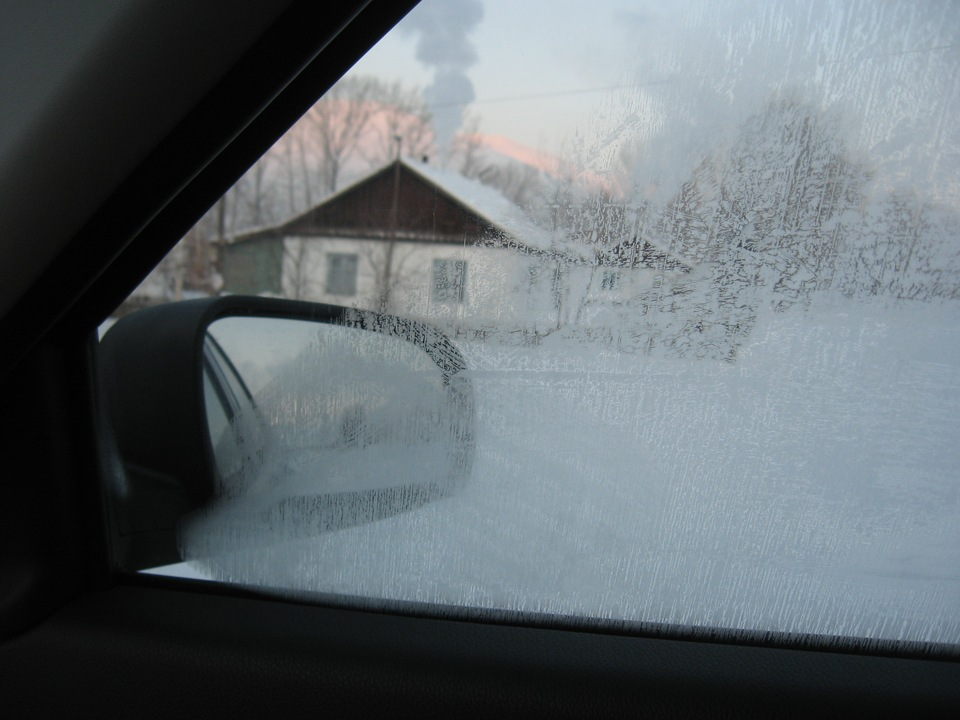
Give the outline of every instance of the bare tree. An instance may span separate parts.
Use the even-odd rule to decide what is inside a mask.
[[[311,298],[316,272],[315,261],[310,252],[310,241],[303,238],[291,238],[283,241],[282,263],[283,293],[287,298],[309,300]]]
[[[489,164],[477,169],[475,177],[485,185],[495,188],[505,197],[518,206],[524,206],[530,203],[531,199],[537,196],[541,188],[539,171],[532,166],[508,161],[503,163]]]
[[[349,76],[333,86],[321,100],[317,102],[290,132],[291,141],[286,145],[287,161],[297,163],[307,207],[313,204],[317,195],[331,194],[337,190],[344,169],[355,159],[368,167],[376,167],[392,159],[395,153],[395,137],[401,137],[405,154],[417,156],[429,154],[435,140],[430,113],[419,91],[405,88],[399,83],[386,84],[378,78],[366,76]],[[313,176],[319,177],[319,192],[315,192]]]
[[[897,191],[884,198],[875,200],[854,218],[843,234],[841,252],[835,274],[835,286],[845,296],[861,298],[881,297],[890,300],[930,300],[935,298],[960,299],[960,251],[948,240],[957,236],[960,225],[960,215],[948,207],[934,205],[915,192]]]
[[[301,121],[309,128],[309,139],[319,158],[319,167],[324,192],[330,194],[336,191],[340,173],[346,163],[358,152],[360,141],[366,131],[376,107],[373,98],[378,81],[372,77],[350,76],[335,84],[307,113]]]
[[[471,113],[464,119],[461,132],[454,138],[451,158],[457,165],[458,172],[468,178],[475,178],[480,168],[479,152],[481,145],[481,139],[479,131],[480,119],[478,115]]]
[[[220,278],[216,265],[218,246],[216,238],[216,219],[225,212],[226,204],[224,198],[178,242],[152,272],[144,285],[150,295],[147,300],[154,302],[159,300],[172,301],[183,300],[185,291],[194,291],[215,294],[220,288]]]
[[[404,155],[427,156],[433,148],[434,134],[430,113],[419,91],[373,77],[353,76],[340,81],[295,124],[263,157],[254,164],[183,239],[174,253],[157,269],[152,286],[167,299],[182,298],[184,290],[218,291],[220,282],[218,255],[231,238],[246,230],[271,224],[304,212],[321,199],[337,190],[346,168],[351,174],[383,164],[396,156],[396,138],[400,137]],[[284,267],[291,286],[285,290],[297,297],[307,297],[311,290],[310,254],[304,246],[284,247]],[[381,296],[386,303],[391,284],[388,274]]]
[[[419,90],[405,88],[398,82],[387,84],[372,80],[370,99],[374,106],[367,134],[363,139],[361,154],[373,168],[382,165],[395,158],[397,145],[396,137],[400,139],[404,155],[420,158],[429,155],[434,145],[434,134],[430,112]]]
[[[751,331],[759,309],[766,304],[778,310],[809,302],[813,291],[831,286],[843,232],[843,218],[861,206],[863,189],[871,173],[847,148],[839,118],[796,96],[789,94],[771,99],[760,112],[745,121],[730,146],[705,158],[666,206],[651,231],[661,246],[699,268],[696,274],[657,299],[656,310],[662,323],[654,333],[678,354],[735,359],[737,348]]]
[[[358,250],[366,265],[372,269],[374,274],[374,294],[359,299],[359,306],[385,313],[396,312],[395,299],[398,291],[410,288],[413,275],[409,267],[409,262],[418,256],[417,248],[386,244],[378,242],[360,244]]]

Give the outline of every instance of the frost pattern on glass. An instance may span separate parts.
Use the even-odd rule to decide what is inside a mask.
[[[690,3],[625,12],[604,8],[637,40],[623,66],[626,82],[593,106],[594,120],[572,140],[566,171],[525,175],[451,167],[396,166],[481,216],[487,228],[458,245],[411,237],[397,243],[396,212],[375,244],[338,236],[320,243],[283,226],[280,292],[323,302],[324,253],[357,253],[356,307],[395,313],[434,324],[450,335],[465,358],[475,400],[475,461],[459,492],[386,517],[360,513],[358,522],[299,538],[283,512],[264,513],[260,530],[244,524],[244,546],[212,545],[197,553],[197,565],[224,581],[355,596],[694,626],[960,644],[960,12],[953,2]],[[343,452],[385,432],[394,439],[366,466],[319,456],[310,476],[357,490],[394,472],[428,472],[446,452],[411,440],[438,418],[420,377],[393,353],[375,351],[378,360],[358,375],[352,362],[317,354],[308,374],[327,384],[338,421],[311,405],[310,388],[275,394],[276,367],[236,361],[260,405],[287,413],[270,420],[290,439],[322,426]],[[251,357],[263,349],[225,331],[221,340],[227,354]],[[349,396],[365,397],[372,410],[351,416]],[[456,415],[442,415],[447,443],[458,435]]]
[[[703,626],[954,642],[960,635],[960,499],[956,479],[960,432],[960,319],[950,305],[930,305],[893,311],[840,305],[808,311],[768,312],[759,321],[736,363],[643,358],[587,347],[572,355],[568,342],[549,342],[532,351],[473,346],[467,354],[477,399],[478,453],[472,480],[461,495],[391,519],[219,560],[211,566],[221,579],[373,597]]]
[[[459,372],[460,359],[445,357],[441,346],[416,344],[418,329],[405,321],[374,318],[374,326],[358,327],[268,318],[238,317],[218,320],[208,329],[205,397],[218,485],[215,502],[183,520],[180,542],[186,558],[200,558],[307,537],[405,512],[457,492],[470,474],[473,455],[473,401],[471,389]],[[226,427],[218,418],[229,417]]]

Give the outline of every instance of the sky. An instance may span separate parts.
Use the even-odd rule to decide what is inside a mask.
[[[624,12],[629,3],[606,4],[598,11],[595,4],[562,0],[548,4],[491,0],[481,3],[445,3],[477,5],[482,8],[482,17],[464,37],[476,50],[477,62],[465,69],[477,96],[469,108],[480,115],[483,133],[502,135],[532,147],[552,151],[561,149],[564,141],[590,122],[594,103],[603,96],[599,89],[625,83],[631,38],[617,24],[618,13]],[[417,34],[400,25],[357,64],[354,71],[398,79],[411,86],[429,87],[434,71],[416,59]],[[411,15],[429,11],[436,0],[426,0]],[[571,43],[570,27],[577,27],[577,40]],[[587,89],[593,92],[572,95],[567,93]]]
[[[593,172],[633,172],[635,183],[672,191],[705,156],[732,139],[747,118],[759,112],[776,93],[791,92],[812,106],[842,116],[850,151],[865,156],[888,186],[902,182],[958,204],[960,186],[960,4],[947,0],[924,2],[849,0],[770,1],[738,0],[651,2],[546,0],[518,3],[505,0],[425,0],[355,67],[355,71],[422,88],[433,108],[440,135],[450,137],[460,128],[462,108],[479,117],[481,133],[502,136],[542,151],[574,159]]]

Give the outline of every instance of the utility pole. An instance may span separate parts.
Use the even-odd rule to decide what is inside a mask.
[[[401,175],[401,159],[402,137],[397,135],[393,137],[396,144],[396,155],[395,159],[392,200],[388,231],[388,240],[383,277],[383,287],[380,295],[379,312],[384,313],[388,311],[391,289],[391,274],[398,222],[399,202],[399,194]]]

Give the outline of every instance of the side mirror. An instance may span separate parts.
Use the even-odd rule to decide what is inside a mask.
[[[456,492],[469,477],[473,459],[473,394],[460,353],[443,333],[419,322],[327,305],[258,298],[230,297],[183,302],[150,308],[121,319],[105,334],[99,350],[105,427],[116,443],[120,464],[110,474],[109,494],[117,532],[116,555],[124,569],[148,568],[331,531],[408,511]]]

